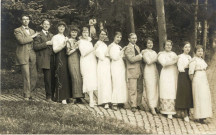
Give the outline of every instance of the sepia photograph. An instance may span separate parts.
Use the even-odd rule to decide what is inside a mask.
[[[1,0],[1,10],[0,79],[0,134],[155,134],[177,135],[184,134],[216,134],[216,0]]]

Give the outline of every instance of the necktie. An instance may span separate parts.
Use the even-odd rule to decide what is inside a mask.
[[[135,47],[135,46],[134,44],[135,55],[138,55],[139,54]]]

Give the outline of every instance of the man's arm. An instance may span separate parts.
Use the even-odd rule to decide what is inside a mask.
[[[138,61],[141,61],[142,59],[142,55],[141,54],[135,55],[134,54],[133,48],[134,49],[133,47],[127,47],[125,51],[125,55],[127,59],[128,59],[130,63],[134,63]]]
[[[15,37],[19,43],[19,44],[24,45],[28,43],[29,43],[33,42],[33,38],[30,36],[24,36],[24,34],[20,31],[22,30],[16,29],[15,28],[14,33]]]
[[[39,50],[47,48],[47,46],[46,42],[42,42],[42,40],[40,36],[37,36],[34,41],[34,42],[33,46],[34,50],[39,51]]]

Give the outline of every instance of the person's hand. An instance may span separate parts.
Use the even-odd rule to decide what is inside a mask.
[[[125,47],[123,47],[122,51],[125,51],[127,47],[126,45]]]
[[[99,45],[97,44],[95,44],[94,49],[96,50]]]
[[[40,32],[36,32],[36,33],[30,36],[33,38],[35,38],[39,33],[40,35]]]
[[[48,41],[47,40],[46,45],[52,45],[53,44],[52,41]]]

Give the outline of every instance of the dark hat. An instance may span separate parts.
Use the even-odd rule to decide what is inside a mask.
[[[71,25],[70,27],[70,31],[73,31],[71,30],[76,31],[79,33],[80,31],[78,27],[74,25]]]
[[[60,25],[64,25],[62,26],[67,27],[66,23],[62,21],[59,21],[57,25],[58,28]]]

